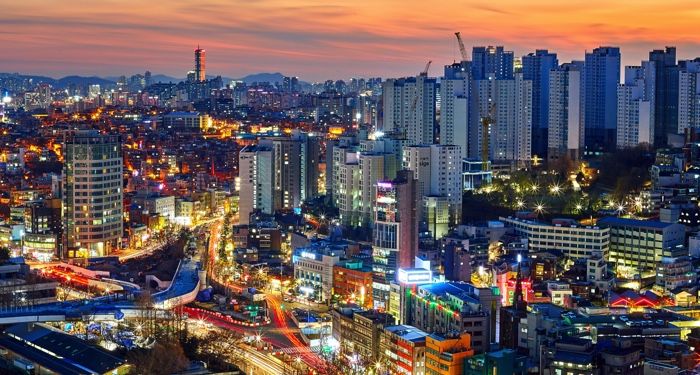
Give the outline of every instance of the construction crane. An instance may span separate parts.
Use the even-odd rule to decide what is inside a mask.
[[[459,32],[455,32],[455,33],[458,43],[462,59],[462,61],[467,61],[468,59],[467,51],[466,50],[463,41],[461,37],[461,33]]]
[[[489,168],[488,163],[489,165],[489,148],[490,142],[489,135],[489,131],[492,124],[495,123],[495,108],[494,103],[490,102],[488,105],[488,114],[481,118],[482,131],[481,146],[482,172],[486,172]]]
[[[417,105],[418,95],[418,88],[417,83],[416,81],[416,85],[414,98],[412,103],[411,110],[412,112],[415,111]],[[420,72],[419,76],[422,76],[427,77],[429,69],[432,63],[432,60],[429,60],[426,65],[423,71],[421,72]]]
[[[424,69],[420,74],[420,76],[427,76],[428,74],[429,69],[432,63],[432,60],[429,60],[426,65]]]

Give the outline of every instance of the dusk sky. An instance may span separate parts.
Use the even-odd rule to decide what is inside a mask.
[[[111,76],[149,71],[182,77],[192,68],[192,51],[199,44],[207,50],[207,73],[235,77],[258,72],[279,72],[306,80],[339,79],[354,76],[392,76],[415,75],[429,59],[434,61],[432,75],[439,75],[442,66],[458,58],[459,53],[453,33],[460,30],[470,53],[472,45],[503,45],[520,56],[539,48],[546,48],[558,53],[560,62],[583,58],[584,52],[600,45],[621,46],[624,65],[637,64],[654,48],[676,45],[680,59],[700,56],[700,3],[696,0],[572,0],[566,1],[524,0],[465,0],[461,1],[389,0],[322,1],[302,0],[172,0],[160,2],[140,0],[32,0],[6,1],[0,7],[0,71],[50,75],[56,77],[71,74]]]

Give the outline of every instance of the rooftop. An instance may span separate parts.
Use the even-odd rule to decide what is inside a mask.
[[[412,326],[406,325],[397,325],[395,326],[390,326],[385,328],[386,331],[391,332],[398,336],[407,341],[416,342],[420,342],[425,341],[425,339],[429,334],[419,329]]]
[[[643,227],[659,229],[663,229],[676,224],[672,223],[668,223],[654,220],[641,220],[624,218],[614,217],[606,217],[598,220],[598,224],[606,225],[621,226]]]
[[[80,374],[107,373],[125,364],[124,360],[94,346],[88,344],[79,338],[66,334],[42,324],[34,323],[23,323],[10,326],[5,330],[5,334],[0,339],[0,344],[17,353],[43,366],[63,374]]]

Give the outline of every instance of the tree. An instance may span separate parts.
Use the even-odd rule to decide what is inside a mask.
[[[0,247],[0,264],[2,264],[8,262],[10,258],[10,251],[8,247],[4,246],[2,247]]]
[[[127,355],[127,361],[132,364],[132,373],[137,374],[142,374],[167,375],[179,372],[184,370],[189,366],[189,361],[180,343],[174,340],[167,340],[162,342],[157,342],[151,350],[143,349],[137,349],[130,351]]]

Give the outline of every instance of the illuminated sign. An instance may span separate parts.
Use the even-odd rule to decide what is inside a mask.
[[[316,255],[314,253],[308,252],[301,252],[300,256],[305,258],[312,259],[316,260]]]
[[[400,283],[407,284],[411,284],[430,283],[432,280],[432,273],[430,270],[422,269],[399,269],[398,271],[397,278]]]

